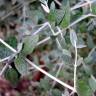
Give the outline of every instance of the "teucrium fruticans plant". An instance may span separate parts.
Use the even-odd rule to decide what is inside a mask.
[[[17,0],[11,0],[15,2],[11,3],[13,4],[17,1],[23,6],[19,6],[15,7],[18,9],[19,8],[23,9],[23,13],[20,18],[15,19],[18,24],[18,21],[21,25],[20,27],[15,30],[18,31],[18,37],[17,35],[18,40],[16,42],[16,39],[12,37],[5,41],[0,38],[0,44],[1,44],[5,45],[3,46],[0,45],[0,52],[2,52],[1,56],[0,62],[5,62],[6,64],[2,70],[0,75],[3,75],[5,71],[5,78],[9,80],[14,84],[12,78],[15,78],[17,82],[18,76],[18,75],[12,67],[11,69],[8,62],[13,61],[18,72],[23,76],[29,74],[29,65],[46,75],[45,78],[40,81],[40,84],[44,83],[45,84],[49,86],[50,84],[48,85],[49,81],[43,82],[43,80],[51,80],[47,78],[50,77],[53,81],[50,91],[49,92],[49,88],[45,88],[43,84],[40,89],[44,89],[46,94],[48,93],[52,94],[52,96],[57,94],[56,91],[60,95],[64,93],[64,95],[70,95],[74,93],[75,92],[80,96],[89,96],[93,94],[96,90],[95,86],[92,85],[96,85],[96,80],[94,76],[94,74],[96,75],[92,69],[92,65],[89,64],[91,63],[96,63],[95,56],[96,58],[96,53],[94,49],[90,44],[91,43],[86,43],[83,39],[87,38],[87,42],[91,41],[93,46],[96,46],[95,45],[92,40],[92,35],[96,36],[95,29],[89,24],[94,24],[95,27],[96,25],[94,21],[95,21],[96,14],[95,9],[95,4],[96,0],[80,0],[82,1],[77,0],[78,2],[79,3],[74,5],[75,0],[69,1],[71,0],[62,0],[62,2],[59,2],[59,0],[53,0],[52,2],[49,0],[30,0],[26,1]],[[53,47],[50,52],[46,55],[45,62],[47,63],[53,63],[54,60],[55,62],[54,67],[50,68],[48,72],[47,72],[40,67],[37,66],[34,62],[27,59],[26,56],[32,54],[34,58],[33,51],[39,46],[41,49],[43,44],[43,47],[46,42],[48,45]],[[81,50],[85,48],[85,50],[88,46],[93,48],[91,52],[86,58],[81,56]],[[60,89],[55,89],[56,82],[60,83],[65,88],[66,88],[63,93]],[[3,12],[1,15],[1,20],[3,20],[8,17],[9,18],[12,13],[13,12],[9,12],[5,17]],[[69,86],[71,85],[64,82],[65,80],[66,82],[71,79],[70,78],[72,79],[71,83],[73,84],[74,82],[74,86]],[[6,48],[10,49],[13,53],[9,54],[10,52],[6,50]],[[69,89],[73,92],[70,94],[68,90]],[[85,28],[89,27],[91,28],[90,30]],[[81,30],[85,30],[87,32],[82,32]],[[88,39],[86,35],[88,30]],[[87,25],[83,27],[82,27],[85,23]],[[56,54],[52,54],[53,50]],[[2,2],[3,6],[6,3]],[[57,8],[56,4],[60,6]],[[93,32],[89,31],[93,29]],[[17,76],[12,76],[15,74]],[[5,8],[3,11],[6,11]],[[11,19],[7,19],[9,20],[8,23]],[[11,11],[15,9],[13,7],[13,9]],[[0,10],[1,13],[2,11],[3,10]],[[51,57],[51,61],[49,57]],[[56,74],[55,76],[52,74]],[[63,76],[62,78],[59,76]],[[78,9],[81,8],[82,10]],[[48,66],[48,64],[47,65],[44,66]],[[29,9],[27,8],[30,7]],[[13,40],[14,42],[11,41]]]

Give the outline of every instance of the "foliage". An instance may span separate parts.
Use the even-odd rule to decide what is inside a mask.
[[[66,96],[70,94],[70,96],[96,96],[96,29],[96,0],[1,0],[0,3],[0,68],[0,76],[1,74],[0,81],[0,91],[0,95],[3,94],[6,96],[7,92],[5,89],[11,94],[15,93],[11,96],[17,96],[18,93],[21,96]],[[5,84],[6,89],[2,88],[3,84]],[[2,74],[3,76],[5,78],[2,78]],[[72,91],[75,90],[75,93]],[[1,69],[3,65],[3,69]],[[73,92],[73,94],[70,93]]]

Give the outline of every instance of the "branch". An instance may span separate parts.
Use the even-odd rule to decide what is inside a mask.
[[[3,75],[5,71],[8,67],[9,66],[7,62],[6,65],[5,65],[0,73],[0,77],[1,76]]]
[[[10,59],[11,56],[9,56],[3,59],[0,59],[0,63],[5,61],[9,59]]]
[[[50,74],[44,70],[40,68],[32,62],[26,58],[25,59],[28,63],[39,71],[41,72],[52,79],[60,84],[65,87],[73,91],[75,91],[73,87],[63,82]]]
[[[93,4],[95,1],[96,3],[96,0],[89,1],[85,0],[88,1],[84,3],[79,5],[77,4],[71,8],[71,11],[75,10],[82,7]]]
[[[62,6],[62,4],[57,0],[53,0],[60,6]]]
[[[56,78],[57,78],[62,68],[63,64],[63,62],[59,67],[56,74]],[[55,80],[52,85],[52,88],[51,89],[55,86],[56,82]]]
[[[77,78],[77,74],[76,76],[77,72],[77,49],[76,40],[75,43],[75,58],[74,71],[74,88],[76,91],[77,87],[76,89]]]
[[[66,29],[67,29],[75,25],[81,21],[87,18],[93,16],[91,17],[96,17],[96,16],[90,13],[86,15],[83,15],[75,21],[69,25]]]

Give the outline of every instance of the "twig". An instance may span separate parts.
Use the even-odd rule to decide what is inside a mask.
[[[1,76],[3,75],[5,71],[8,67],[9,66],[7,62],[6,65],[5,65],[0,73],[0,77]]]
[[[52,38],[50,37],[48,37],[38,42],[37,45],[38,46],[46,42]]]
[[[60,6],[62,6],[62,4],[57,0],[53,0]]]
[[[5,61],[9,59],[10,59],[11,56],[8,56],[8,57],[1,59],[0,58],[0,63]]]
[[[17,4],[19,5],[14,6],[11,11],[7,13],[7,15],[0,17],[0,20],[4,20],[5,19],[13,13],[13,9],[14,11],[17,7],[19,9],[23,7],[22,4]],[[32,0],[27,3],[31,3],[35,1],[33,0]]]
[[[82,3],[84,4],[77,5],[77,4],[71,8],[71,11],[75,10],[82,7],[92,4],[95,2],[96,2],[96,0],[91,0],[93,1]]]
[[[76,86],[77,84],[76,85],[77,81],[77,74],[76,76],[77,72],[77,48],[76,41],[74,41],[75,45],[75,58],[74,71],[74,87],[75,93],[77,88]]]
[[[91,13],[92,11],[92,7],[91,9],[92,3],[91,4],[92,0],[84,0],[89,3],[90,11]]]
[[[25,2],[23,5],[23,10],[22,8],[23,12],[23,16],[22,14],[23,20],[23,26],[27,26],[26,25],[25,21],[27,20],[25,20],[27,16],[26,11],[27,11]]]
[[[71,89],[69,90],[75,91],[73,87],[65,83],[53,76],[47,72],[40,68],[32,62],[26,58],[25,59],[28,63],[39,71],[41,72],[52,79],[60,84],[65,87]]]
[[[47,66],[43,65],[39,65],[38,67],[42,68]],[[30,67],[29,70],[35,70],[35,68],[34,67]]]
[[[56,78],[57,78],[59,74],[63,64],[63,62],[59,67],[56,74]],[[55,86],[56,82],[55,80],[52,85],[52,88]]]
[[[38,34],[41,30],[47,26],[48,26],[48,22],[47,22],[42,25],[44,26],[41,26],[38,30],[33,33],[33,35],[34,35]]]
[[[7,15],[0,17],[1,20],[4,20],[5,19],[12,14],[14,9],[19,8],[23,7],[21,6],[23,5],[19,4],[15,6],[14,6],[11,11],[7,13]]]
[[[87,18],[93,16],[91,17],[96,17],[96,16],[90,13],[86,15],[83,15],[75,21],[69,25],[66,29],[67,29],[78,23],[83,20]]]
[[[59,38],[56,38],[56,42],[58,46],[58,48],[62,50],[62,47],[58,39]]]

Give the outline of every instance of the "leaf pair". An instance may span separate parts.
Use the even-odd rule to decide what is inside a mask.
[[[56,22],[54,23],[62,28],[66,28],[70,23],[70,7],[69,0],[63,0],[63,2],[61,3],[63,3],[60,9],[55,9],[54,3],[53,2],[51,3],[50,12],[47,17],[50,22]]]
[[[21,52],[17,57],[16,59],[15,57],[15,61],[13,62],[15,62],[15,66],[19,73],[23,75],[27,74],[28,72],[28,66],[26,61],[25,60],[26,56],[29,54],[31,54],[36,46],[39,39],[39,36],[37,35],[33,35],[35,36],[28,36],[24,38],[24,46]]]

